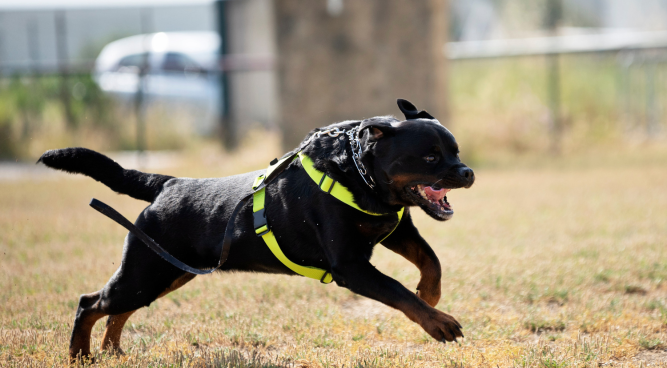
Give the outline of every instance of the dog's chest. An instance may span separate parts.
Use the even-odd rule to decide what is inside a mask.
[[[379,220],[366,221],[355,224],[355,230],[359,232],[362,237],[367,238],[371,242],[376,243],[394,229],[396,224],[388,221],[384,221],[377,219]]]

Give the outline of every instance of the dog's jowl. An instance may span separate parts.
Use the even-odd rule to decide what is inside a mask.
[[[417,206],[437,221],[446,221],[454,215],[447,197],[449,190],[471,187],[475,179],[473,171],[460,161],[458,146],[452,134],[426,111],[419,111],[409,101],[398,100],[405,121],[386,115],[359,121],[347,121],[313,130],[297,149],[269,168],[270,175],[264,170],[224,178],[202,179],[179,178],[124,169],[107,157],[85,148],[71,148],[47,151],[40,159],[46,166],[92,177],[115,191],[150,203],[137,218],[135,225],[179,261],[199,269],[214,268],[220,258],[221,246],[228,222],[234,225],[228,256],[218,271],[249,271],[306,276],[335,284],[399,310],[439,341],[453,341],[462,336],[461,326],[453,317],[434,308],[441,296],[441,268],[438,258],[413,224],[410,212]],[[187,283],[195,277],[161,258],[132,232],[126,237],[121,265],[102,290],[81,296],[73,327],[69,352],[71,360],[90,354],[90,330],[99,319],[109,316],[101,347],[119,352],[122,327],[135,311]],[[377,242],[403,256],[420,269],[421,275],[416,294],[372,266],[369,260]],[[237,203],[251,197],[241,204],[235,218],[229,222]]]

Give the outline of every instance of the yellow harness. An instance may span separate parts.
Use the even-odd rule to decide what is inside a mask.
[[[264,210],[265,202],[265,188],[255,191],[260,186],[264,179],[270,175],[279,165],[294,156],[289,156],[269,166],[265,174],[258,176],[253,184],[253,206],[254,226],[256,234],[262,238],[275,256],[287,267],[296,273],[303,276],[319,280],[323,283],[327,284],[333,282],[332,273],[326,270],[314,267],[298,265],[287,258],[280,248],[274,234],[268,226]],[[373,213],[362,209],[355,203],[352,193],[345,187],[314,167],[313,161],[307,156],[299,151],[298,156],[304,169],[322,191],[326,192],[342,202],[358,210],[370,215],[377,216],[382,216],[387,214]],[[397,212],[398,220],[397,225],[380,242],[390,236],[397,227],[401,220],[404,212],[404,207]]]

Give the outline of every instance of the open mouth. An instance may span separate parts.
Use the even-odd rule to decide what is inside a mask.
[[[422,184],[410,187],[408,192],[416,199],[416,202],[422,209],[433,217],[439,220],[449,220],[453,215],[453,210],[447,199],[447,193],[452,189],[440,188],[436,188]]]

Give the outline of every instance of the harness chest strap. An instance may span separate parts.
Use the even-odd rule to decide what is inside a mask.
[[[323,283],[327,284],[332,282],[333,278],[330,272],[320,268],[298,265],[287,258],[282,251],[273,233],[268,226],[265,214],[265,200],[266,198],[265,187],[253,193],[253,208],[254,226],[256,234],[262,238],[274,255],[287,267],[296,273],[303,276],[319,280]],[[354,202],[352,193],[345,187],[337,183],[331,178],[324,173],[315,168],[311,159],[300,151],[299,156],[303,167],[308,174],[322,190],[354,208],[370,215],[381,216],[386,214],[378,214],[363,210]],[[397,212],[398,218],[398,224],[380,242],[390,236],[397,227],[401,220],[404,212],[404,208]],[[253,190],[260,186],[266,175],[260,175],[256,179],[253,185]],[[280,164],[284,159],[273,165],[267,169],[267,177],[272,170],[272,168]]]

